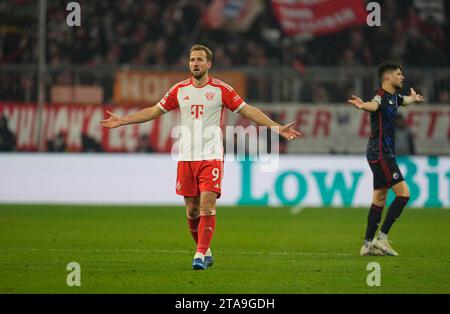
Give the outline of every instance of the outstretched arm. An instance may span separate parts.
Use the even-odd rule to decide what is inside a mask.
[[[110,115],[110,117],[99,122],[102,126],[110,129],[129,124],[135,124],[150,121],[158,117],[164,113],[157,105],[150,107],[137,112],[128,116],[122,117],[109,111],[106,112]]]
[[[404,96],[403,99],[403,105],[406,106],[413,103],[423,102],[424,101],[424,97],[421,95],[416,93],[414,89],[412,88],[410,88],[410,96]]]
[[[378,110],[379,106],[379,104],[378,103],[374,101],[365,102],[364,103],[362,99],[354,95],[352,95],[352,96],[349,100],[348,98],[348,102],[352,104],[358,109],[370,112],[374,112]]]
[[[247,118],[251,121],[258,125],[269,127],[273,131],[279,134],[288,140],[292,140],[298,138],[302,134],[291,127],[295,124],[293,122],[283,126],[272,120],[260,110],[258,108],[245,104],[238,113]]]

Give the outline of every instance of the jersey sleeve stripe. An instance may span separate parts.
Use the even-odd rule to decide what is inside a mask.
[[[180,85],[187,85],[191,84],[191,79],[187,79],[185,80],[180,82],[176,85],[182,86]]]
[[[162,111],[167,112],[167,111],[159,101],[157,104],[157,105]]]
[[[376,95],[372,100],[372,102],[375,102],[379,104],[380,106],[381,104],[381,97],[378,95]]]
[[[220,85],[226,88],[230,91],[234,90],[232,88],[232,87],[225,83],[219,80],[213,78],[212,80],[212,84],[213,83],[217,85]]]
[[[173,90],[182,86],[189,85],[191,83],[191,79],[187,79],[183,81],[181,81],[175,84],[169,89],[169,93],[173,91]]]
[[[236,113],[240,111],[244,105],[245,105],[247,104],[243,101],[238,107],[237,109],[232,112],[235,113]]]

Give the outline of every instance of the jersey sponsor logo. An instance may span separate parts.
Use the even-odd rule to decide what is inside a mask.
[[[203,107],[204,109],[204,105],[191,105],[191,115],[195,116],[194,117],[194,119],[200,119],[204,112]]]
[[[210,101],[214,99],[215,93],[210,92],[206,92],[208,93],[205,93],[206,99]]]

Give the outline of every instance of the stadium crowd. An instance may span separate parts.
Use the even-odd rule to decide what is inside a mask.
[[[203,0],[194,1],[180,0],[174,1],[152,0],[124,0],[114,1],[100,0],[98,1],[81,1],[83,27],[76,27],[72,29],[66,27],[66,11],[61,9],[60,2],[50,1],[48,6],[47,29],[47,48],[48,61],[50,65],[71,64],[127,64],[135,66],[158,65],[169,67],[184,65],[186,49],[194,42],[201,42],[210,46],[215,53],[215,65],[224,67],[250,65],[291,65],[295,62],[310,65],[330,66],[375,65],[388,58],[392,58],[401,61],[406,65],[422,67],[437,66],[448,66],[450,52],[449,43],[445,38],[449,27],[442,19],[443,12],[430,11],[424,0],[382,0],[382,20],[381,27],[372,27],[364,26],[352,28],[346,31],[301,42],[292,41],[287,44],[283,40],[279,24],[270,7],[270,1],[265,1],[265,8],[245,32],[235,32],[224,29],[210,30],[204,27],[204,15],[211,1]],[[9,38],[3,41],[2,63],[37,63],[37,33],[34,28],[30,28],[25,37],[19,39]],[[334,47],[334,53],[330,53],[328,47]],[[386,45],[392,41],[394,45]]]
[[[184,0],[170,1],[158,0],[78,1],[82,9],[82,27],[72,27],[69,32],[66,22],[67,11],[61,9],[60,1],[48,0],[47,21],[47,62],[50,67],[81,65],[92,67],[107,65],[125,65],[133,67],[157,67],[168,70],[184,67],[186,63],[186,53],[192,43],[197,42],[208,45],[214,52],[214,69],[237,67],[262,68],[266,66],[287,66],[297,69],[301,75],[305,68],[315,66],[326,67],[339,66],[349,68],[357,66],[375,66],[386,59],[395,59],[408,67],[427,68],[441,68],[449,65],[450,40],[445,40],[450,28],[447,22],[448,9],[443,0],[380,0],[382,6],[381,27],[358,26],[330,35],[298,39],[284,35],[271,7],[271,1],[262,1],[265,7],[246,30],[237,32],[227,28],[209,29],[205,22],[205,16],[212,0]],[[0,31],[0,64],[36,64],[38,52],[37,21],[25,25],[20,32]],[[305,84],[301,94],[290,101],[315,102],[334,102],[342,100],[351,88],[345,84],[326,83],[312,81]],[[5,100],[10,94],[12,99],[22,100],[19,94],[25,89],[35,91],[35,78],[21,75],[21,86],[11,87],[11,76],[0,74],[0,99]],[[251,81],[250,99],[270,101],[271,84],[258,78]],[[434,103],[449,103],[450,77],[446,76],[436,80],[434,96],[430,101]],[[50,78],[54,84],[72,84],[74,79],[70,72],[63,72]],[[106,92],[106,101],[110,101],[111,85],[103,82]],[[372,90],[372,85],[368,84],[368,90]],[[332,46],[334,53],[329,53]]]
[[[447,26],[442,18],[443,12],[430,11],[428,6],[422,4],[444,1],[402,0],[398,1],[388,0],[382,1],[382,27],[369,27],[365,25],[327,36],[318,37],[307,41],[292,41],[287,45],[281,39],[281,28],[270,7],[270,1],[265,2],[266,7],[245,32],[235,32],[224,29],[212,30],[205,27],[203,17],[210,1],[204,0],[191,1],[183,0],[174,1],[152,0],[122,0],[114,1],[100,0],[96,1],[79,1],[82,9],[82,27],[75,27],[72,32],[67,32],[66,11],[62,9],[59,1],[50,1],[48,5],[47,30],[47,57],[50,65],[73,64],[127,64],[135,66],[156,65],[170,67],[184,65],[186,51],[192,42],[202,42],[212,47],[215,54],[215,65],[224,67],[249,65],[254,66],[292,64],[331,66],[375,65],[388,58],[402,61],[405,65],[423,67],[448,66],[449,42],[444,39]],[[0,59],[2,63],[37,63],[37,34],[35,26],[28,28],[23,37],[21,33],[2,33],[2,53]],[[335,53],[329,54],[328,47],[333,47]]]

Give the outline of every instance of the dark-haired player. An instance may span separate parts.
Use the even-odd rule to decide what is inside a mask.
[[[153,120],[165,113],[179,108],[181,132],[176,189],[176,193],[183,196],[185,201],[188,226],[197,247],[191,267],[196,270],[203,270],[212,265],[213,261],[210,246],[216,224],[216,201],[221,195],[221,184],[223,176],[223,163],[224,155],[220,127],[222,123],[222,112],[225,107],[234,112],[240,114],[256,124],[268,127],[288,140],[293,140],[299,137],[301,133],[292,128],[294,123],[282,126],[269,118],[260,110],[246,103],[236,92],[232,87],[221,81],[208,75],[212,65],[212,52],[208,47],[201,45],[195,45],[190,49],[188,61],[191,77],[174,85],[156,105],[142,110],[127,116],[122,117],[110,112],[108,118],[101,121],[101,125],[110,129],[126,125],[141,123]]]
[[[401,65],[391,62],[385,62],[379,66],[378,71],[381,87],[377,91],[375,96],[371,101],[365,102],[353,95],[348,101],[358,109],[370,112],[371,132],[367,148],[367,158],[373,174],[373,198],[368,217],[366,233],[364,243],[360,251],[360,255],[382,255],[397,256],[398,254],[391,246],[388,240],[388,234],[393,224],[401,214],[409,199],[409,190],[396,161],[395,154],[395,120],[398,108],[417,102],[421,102],[425,99],[411,88],[409,96],[403,96],[397,92],[403,88],[404,77]],[[377,238],[374,237],[380,223],[388,192],[391,187],[396,197],[390,205],[384,221]]]

